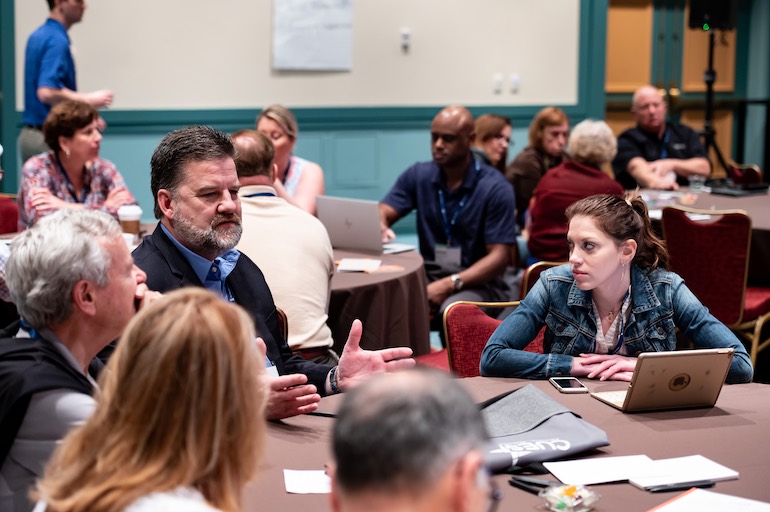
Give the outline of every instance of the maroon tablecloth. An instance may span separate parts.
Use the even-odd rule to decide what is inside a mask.
[[[361,346],[367,349],[377,349],[398,346],[410,346],[416,356],[430,352],[429,327],[429,314],[426,290],[426,279],[423,268],[423,259],[417,251],[411,251],[398,254],[376,256],[335,249],[335,259],[348,258],[381,258],[383,266],[397,266],[402,270],[370,273],[336,273],[332,279],[328,321],[335,343],[335,351],[341,352],[354,319],[361,319],[364,328]]]
[[[739,472],[740,479],[718,482],[710,491],[770,502],[770,486],[767,481],[767,474],[770,469],[770,444],[767,439],[770,432],[770,385],[748,384],[725,386],[715,408],[649,413],[625,414],[586,395],[567,395],[558,393],[547,381],[529,381],[476,377],[462,381],[479,402],[501,392],[531,383],[591,423],[606,431],[611,444],[592,455],[597,457],[645,454],[654,459],[700,454]],[[329,511],[329,495],[289,495],[284,490],[283,469],[321,470],[330,459],[330,437],[334,419],[320,416],[304,416],[269,424],[262,467],[256,481],[244,491],[244,511],[279,510],[283,512]],[[602,497],[595,510],[599,512],[618,511],[631,512],[647,510],[668,500],[679,493],[652,493],[641,490],[627,483],[592,486]],[[499,510],[535,511],[540,502],[538,497],[507,485],[507,477],[502,475],[495,477],[505,496]],[[626,384],[583,380],[592,391],[622,389]],[[322,399],[321,410],[334,412],[342,398],[338,395]]]

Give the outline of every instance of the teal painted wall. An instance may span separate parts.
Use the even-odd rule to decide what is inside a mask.
[[[15,142],[18,131],[18,125],[15,106],[16,100],[14,36],[15,32],[14,21],[14,5],[12,1],[0,0],[0,143],[5,150],[0,158],[0,167],[6,171],[6,176],[0,184],[0,191],[7,192],[15,192],[16,184],[16,178],[14,170],[17,159]]]

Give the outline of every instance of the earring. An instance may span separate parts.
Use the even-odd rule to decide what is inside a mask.
[[[64,154],[65,152],[65,157],[68,158],[70,157],[70,151],[67,149],[65,149]]]

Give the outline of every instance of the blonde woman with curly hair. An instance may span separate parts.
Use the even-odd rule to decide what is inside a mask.
[[[92,512],[111,511],[142,512],[152,510],[219,511],[240,511],[241,488],[253,477],[262,447],[265,425],[264,353],[256,345],[253,323],[244,310],[203,289],[187,288],[170,294],[137,315],[128,326],[102,378],[100,395],[94,415],[81,427],[71,432],[56,451],[37,490],[39,500],[36,511],[57,512],[86,511]]]

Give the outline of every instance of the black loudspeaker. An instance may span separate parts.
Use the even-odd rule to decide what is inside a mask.
[[[730,30],[735,29],[737,13],[738,0],[690,0],[689,27],[703,29],[706,23],[710,29],[725,30]]]

